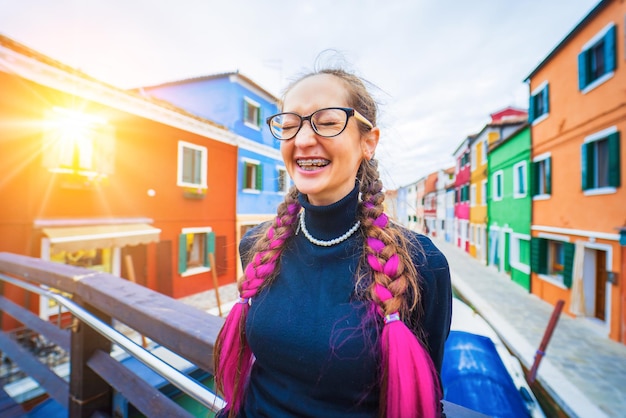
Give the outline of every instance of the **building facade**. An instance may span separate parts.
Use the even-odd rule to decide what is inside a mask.
[[[0,36],[0,188],[0,250],[86,267],[119,275],[176,298],[212,289],[215,278],[224,284],[235,280],[235,176],[237,150],[235,138],[224,128],[169,105],[148,100],[136,94],[118,89],[83,74],[6,37]],[[47,318],[54,310],[47,300],[32,301],[31,308]],[[6,286],[5,296],[20,301],[20,290]]]
[[[602,333],[615,340],[626,342],[625,297],[624,245],[620,245],[618,230],[626,224],[626,203],[625,175],[626,147],[622,144],[626,127],[626,64],[624,35],[626,14],[626,3],[619,0],[604,0],[599,3],[548,55],[529,75],[531,133],[532,143],[531,187],[533,196],[531,241],[532,293],[549,302],[565,301],[565,313],[590,319]]]
[[[469,196],[470,180],[470,151],[469,144],[473,136],[469,136],[462,141],[453,154],[456,161],[455,168],[455,187],[454,232],[454,241],[457,246],[468,252],[469,252],[469,206],[470,200]]]
[[[487,190],[491,190],[491,197],[488,204],[488,264],[510,275],[511,279],[530,292],[530,236],[531,214],[531,196],[529,188],[530,147],[531,145],[529,124],[524,124],[516,131],[490,145],[489,149],[488,164],[489,180]]]

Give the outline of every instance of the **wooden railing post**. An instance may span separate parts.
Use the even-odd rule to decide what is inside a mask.
[[[75,317],[72,324],[71,343],[71,355],[69,414],[69,418],[84,418],[91,417],[97,410],[110,415],[112,408],[112,390],[108,383],[86,365],[88,361],[94,353],[99,350],[109,353],[111,349],[111,342],[90,327],[85,325]],[[74,301],[87,309],[106,323],[111,323],[111,318],[75,297]]]
[[[527,376],[527,380],[529,384],[533,384],[536,378],[538,368],[541,361],[547,349],[548,344],[552,336],[554,330],[556,326],[564,304],[564,300],[558,300],[556,304],[546,330],[544,331],[544,335],[539,347],[536,353],[533,364]]]

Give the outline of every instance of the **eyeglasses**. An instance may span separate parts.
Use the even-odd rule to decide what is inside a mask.
[[[294,138],[302,127],[304,121],[308,120],[314,132],[323,137],[333,137],[342,133],[346,127],[349,119],[352,115],[359,121],[366,125],[371,129],[375,126],[357,111],[353,108],[333,107],[318,110],[307,116],[302,116],[293,112],[287,112],[281,113],[268,117],[266,121],[273,136],[279,140],[288,140]]]

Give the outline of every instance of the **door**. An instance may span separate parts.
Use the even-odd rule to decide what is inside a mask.
[[[157,242],[157,291],[168,296],[173,296],[173,283],[172,260],[172,244],[171,240],[166,240]]]
[[[605,321],[606,319],[606,288],[607,280],[606,257],[606,252],[598,250],[596,253],[596,289],[595,287],[596,300],[594,316],[598,319]]]
[[[130,281],[133,276],[136,283],[147,287],[147,246],[144,244],[140,245],[123,247],[121,252],[122,258],[121,262],[122,266],[121,271],[121,277],[122,277]],[[132,267],[133,271],[132,273],[128,270]]]

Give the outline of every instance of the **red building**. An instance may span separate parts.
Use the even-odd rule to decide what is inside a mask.
[[[176,298],[211,289],[215,273],[222,284],[234,282],[236,267],[235,252],[236,148],[232,135],[226,129],[162,102],[152,101],[103,83],[0,35],[0,200],[0,251],[39,257],[117,274]],[[50,313],[47,301],[30,301],[31,308],[45,317]],[[20,290],[5,286],[4,295],[21,303]]]
[[[469,238],[468,234],[469,228],[469,216],[470,198],[469,194],[470,186],[470,150],[469,145],[473,136],[469,136],[462,141],[453,154],[456,161],[455,170],[455,190],[456,196],[454,210],[454,241],[457,246],[469,252]]]

